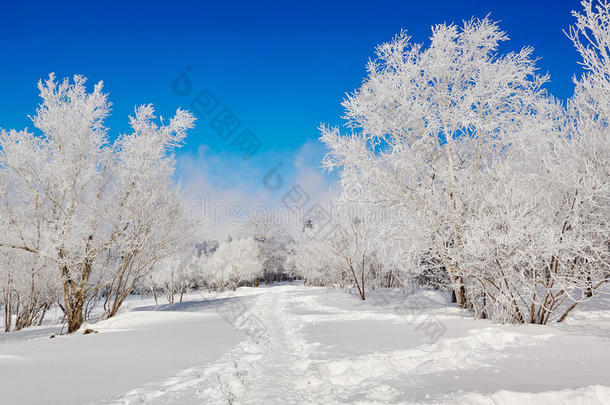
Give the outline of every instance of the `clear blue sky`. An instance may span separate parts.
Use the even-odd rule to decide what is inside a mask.
[[[576,51],[562,32],[574,21],[569,11],[581,8],[577,0],[540,1],[530,0],[496,1],[349,1],[269,2],[264,4],[217,1],[205,2],[175,0],[164,3],[151,2],[107,1],[65,3],[47,1],[43,3],[6,1],[1,4],[0,49],[2,60],[0,67],[0,128],[31,126],[26,114],[33,114],[38,101],[36,81],[54,71],[59,77],[76,73],[85,74],[92,83],[103,79],[113,105],[113,117],[107,122],[115,133],[127,131],[127,118],[136,104],[153,102],[161,114],[168,116],[179,106],[186,108],[197,91],[209,89],[219,101],[220,107],[228,107],[263,144],[259,154],[263,157],[296,150],[307,141],[315,142],[319,122],[339,123],[344,94],[358,86],[364,75],[364,66],[375,45],[388,40],[403,27],[419,42],[427,41],[431,24],[461,20],[490,14],[512,38],[503,49],[516,50],[525,45],[534,45],[541,70],[551,72],[550,91],[560,98],[568,98],[572,91],[571,76],[578,71]],[[197,128],[189,136],[183,153],[195,153],[201,144],[209,145],[208,153],[224,153],[228,143],[213,132],[208,121],[200,120]],[[189,96],[180,96],[172,92],[172,80],[188,67],[193,89]],[[269,158],[253,159],[249,165],[271,166]]]

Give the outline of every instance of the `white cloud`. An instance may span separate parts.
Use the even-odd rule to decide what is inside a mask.
[[[245,218],[263,212],[267,214],[281,212],[283,218],[287,216],[288,210],[278,208],[289,191],[305,193],[309,197],[302,210],[307,211],[315,202],[325,204],[335,183],[334,178],[320,168],[320,161],[324,153],[324,147],[320,144],[308,141],[299,150],[284,152],[260,152],[245,162],[240,155],[225,151],[215,152],[203,145],[194,153],[182,153],[177,156],[177,177],[181,183],[182,195],[188,210],[189,216],[199,221],[201,238],[225,239],[228,234],[236,234]],[[291,230],[300,229],[302,212],[293,212],[291,217],[283,220],[291,223]]]

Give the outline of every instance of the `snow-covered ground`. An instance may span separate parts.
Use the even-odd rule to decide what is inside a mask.
[[[394,291],[372,291],[365,302],[346,292],[291,284],[285,284],[217,294],[190,294],[184,303],[155,306],[148,300],[129,300],[127,309],[114,318],[90,326],[100,333],[49,337],[58,327],[46,326],[0,336],[0,404],[332,404],[336,403],[385,404],[437,403],[449,404],[610,404],[610,302],[597,301],[597,310],[583,306],[564,325],[540,326],[496,325],[484,320],[473,320],[471,315],[451,306],[443,295],[422,291],[403,298]]]

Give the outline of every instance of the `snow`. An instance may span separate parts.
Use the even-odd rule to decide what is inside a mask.
[[[81,404],[96,400],[111,399],[135,386],[162,379],[192,365],[214,361],[240,340],[240,335],[212,310],[206,310],[202,307],[178,307],[178,311],[155,310],[150,306],[144,306],[122,314],[115,318],[90,326],[100,333],[56,336],[53,340],[48,337],[59,329],[50,327],[26,331],[15,338],[16,333],[0,335],[0,404]]]
[[[418,305],[418,316],[410,320],[387,297],[395,297],[393,290],[376,289],[365,302],[348,292],[289,283],[220,293],[189,294],[183,303],[154,306],[150,300],[130,299],[124,311],[114,318],[88,326],[100,333],[50,337],[54,326],[46,326],[0,336],[0,403],[91,404],[337,404],[342,403],[383,404],[606,404],[610,403],[610,305],[601,299],[596,308],[584,305],[563,325],[498,325],[485,320],[473,320],[471,315],[449,304],[445,295],[419,290],[404,299],[404,307]],[[420,326],[421,320],[434,317],[447,328],[433,339]]]

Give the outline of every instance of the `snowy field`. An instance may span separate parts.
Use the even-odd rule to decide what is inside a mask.
[[[471,315],[447,303],[447,297],[420,290],[396,305],[396,291],[374,290],[364,303],[356,295],[341,291],[290,284],[240,289],[234,292],[188,295],[183,303],[154,306],[150,300],[131,299],[118,317],[88,326],[99,333],[51,336],[60,326],[49,325],[0,336],[0,404],[330,404],[334,403],[389,404],[433,403],[438,404],[610,404],[610,309],[596,310],[582,306],[565,324],[548,326],[524,325],[497,325],[485,320],[473,320]],[[608,302],[598,301],[596,305],[609,308]]]

